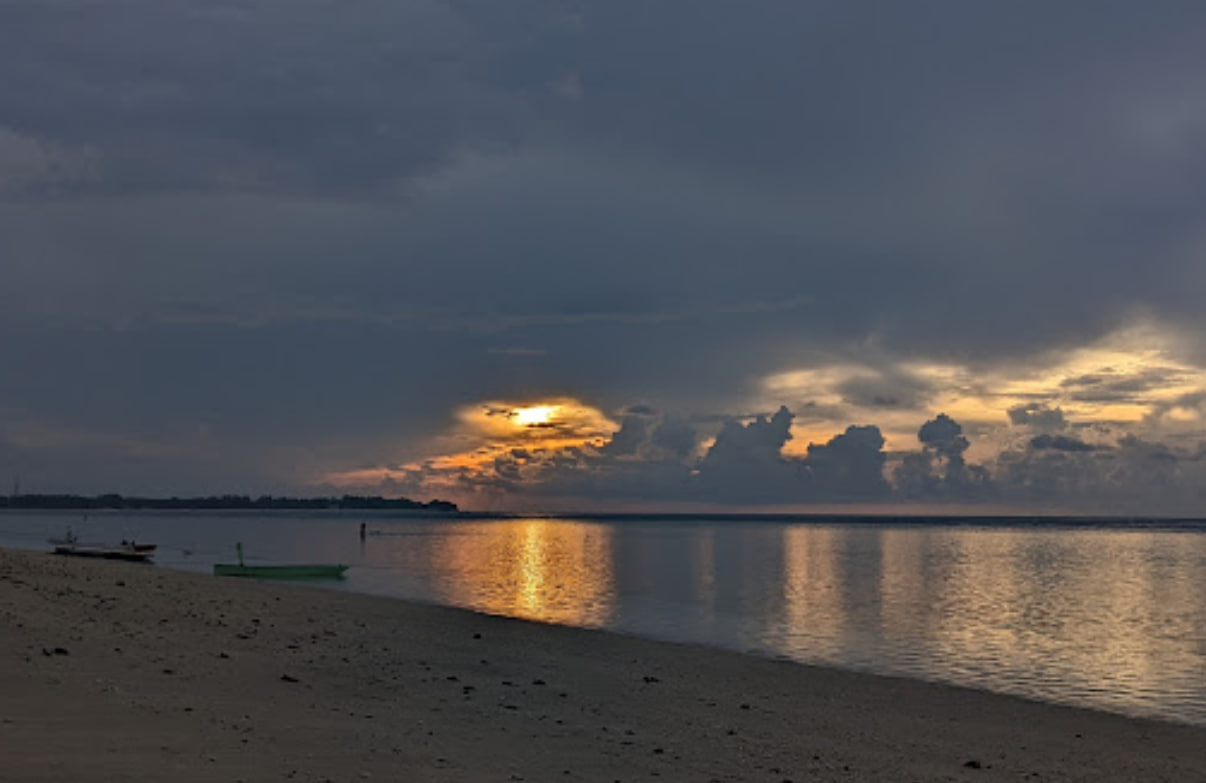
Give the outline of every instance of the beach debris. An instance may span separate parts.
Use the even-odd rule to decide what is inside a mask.
[[[966,768],[975,769],[982,769],[983,767],[982,763],[978,760],[974,759],[971,759],[964,762],[963,766]]]
[[[659,677],[647,675],[643,677],[644,683],[648,684],[661,682],[660,681]]]
[[[52,648],[43,648],[42,652],[44,656],[65,656],[70,654],[66,648],[59,646]]]
[[[279,679],[283,682],[294,683],[300,682],[298,679],[288,674],[282,674]]]

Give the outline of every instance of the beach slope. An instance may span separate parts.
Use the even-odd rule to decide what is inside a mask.
[[[907,680],[848,673],[585,630],[546,626],[455,610],[317,589],[222,579],[144,566],[0,550],[0,779],[18,781],[635,781],[1163,781],[1206,780],[1206,729],[1149,722]]]

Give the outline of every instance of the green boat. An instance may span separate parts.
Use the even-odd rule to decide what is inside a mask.
[[[237,545],[239,563],[235,564],[214,564],[213,575],[258,578],[285,579],[341,579],[348,566],[344,565],[316,564],[250,565],[244,564],[243,549],[241,542]]]

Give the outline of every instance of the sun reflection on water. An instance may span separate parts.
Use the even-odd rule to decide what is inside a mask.
[[[441,601],[490,613],[540,621],[592,627],[607,626],[614,607],[610,527],[536,518],[468,525],[463,534],[434,540],[431,557],[441,577],[436,585]]]
[[[414,590],[436,602],[539,621],[602,628],[783,656],[806,662],[937,680],[1042,699],[1206,724],[1206,533],[1104,529],[898,525],[607,522],[529,518],[443,525],[381,544],[380,556],[415,574]]]

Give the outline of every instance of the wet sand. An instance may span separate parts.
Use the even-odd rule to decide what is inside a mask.
[[[485,616],[452,609],[316,589],[210,577],[145,566],[0,550],[0,779],[16,781],[649,781],[1206,781],[1206,730],[1061,707],[953,687],[810,667],[714,650]]]

